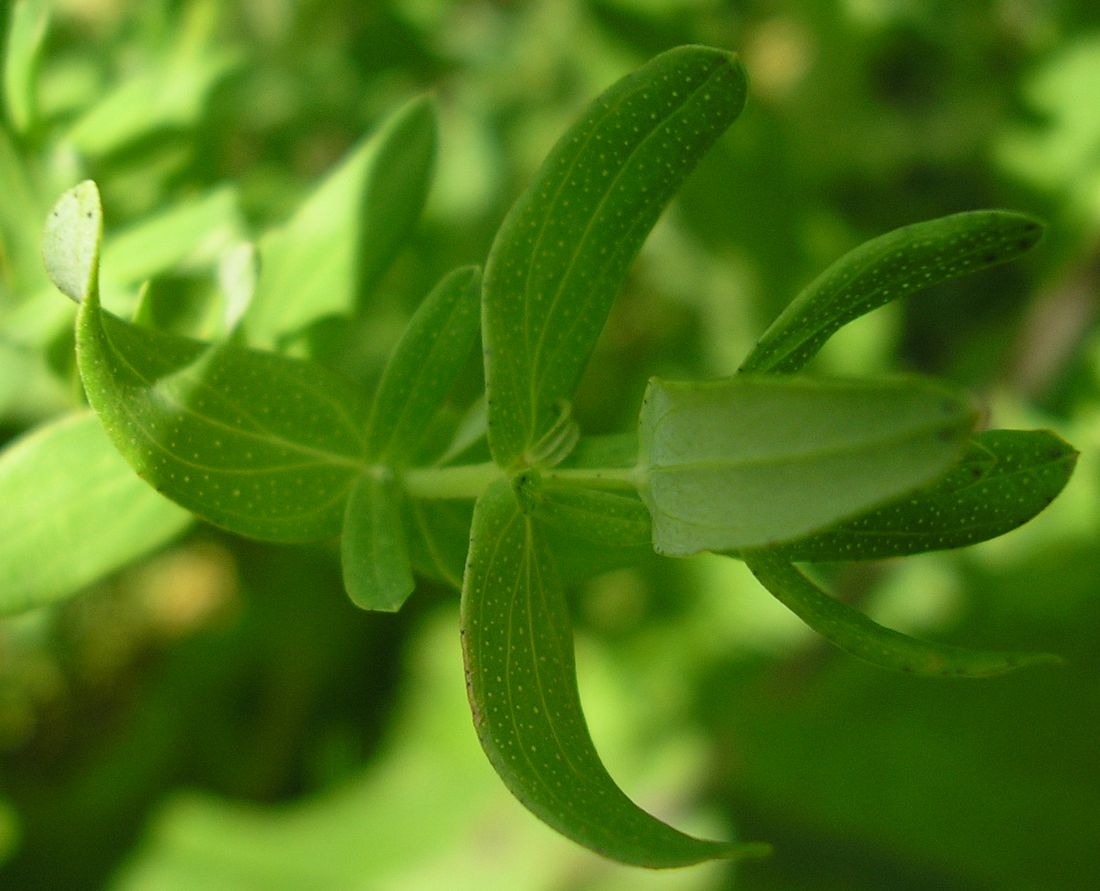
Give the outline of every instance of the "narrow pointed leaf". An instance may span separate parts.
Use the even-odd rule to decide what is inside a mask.
[[[205,519],[241,534],[280,542],[322,539],[340,532],[348,490],[364,467],[364,447],[354,391],[340,379],[310,363],[228,345],[212,345],[130,325],[101,310],[96,284],[101,212],[95,184],[85,183],[63,196],[50,216],[44,243],[46,264],[54,281],[76,299],[82,299],[76,325],[78,363],[86,393],[114,445],[151,486]]]
[[[1042,236],[1043,225],[1033,218],[1016,212],[993,210],[962,213],[903,227],[867,242],[837,260],[795,298],[766,331],[739,370],[746,372],[795,372],[804,366],[836,330],[845,324],[889,302],[933,285],[1014,259],[1032,248]]]
[[[1040,664],[1057,664],[1063,660],[1052,654],[1042,653],[979,651],[918,640],[879,625],[861,613],[825,593],[780,553],[753,552],[745,555],[746,564],[763,586],[815,631],[849,654],[884,668],[923,676],[964,677],[989,677]]]
[[[783,555],[793,561],[830,561],[876,559],[963,547],[1003,535],[1029,521],[1054,500],[1072,474],[1078,452],[1050,431],[991,430],[979,433],[963,459],[945,477],[890,504],[805,539],[780,546]]]
[[[173,539],[193,521],[189,513],[149,488],[115,450],[92,411],[82,411],[49,423],[15,441],[0,454],[0,603],[0,614],[10,614],[61,600]]]
[[[433,101],[423,96],[407,104],[385,120],[377,131],[358,145],[336,169],[327,176],[284,225],[266,234],[260,241],[261,271],[256,294],[245,323],[252,343],[266,347],[325,316],[351,314],[362,292],[374,285],[391,262],[420,216],[434,167],[436,119]]]
[[[409,461],[469,356],[480,325],[480,275],[477,267],[463,267],[449,274],[435,287],[415,313],[390,358],[376,393],[367,427],[368,452],[373,460],[396,466]]]
[[[463,645],[470,702],[479,739],[496,771],[520,802],[557,831],[600,854],[625,863],[655,867],[681,866],[713,858],[729,858],[763,853],[761,846],[704,841],[682,834],[641,810],[615,785],[597,755],[585,723],[577,690],[571,621],[553,560],[534,521],[523,514],[505,480],[487,490],[475,507],[469,561],[461,601]]]
[[[351,600],[359,607],[369,610],[396,611],[401,607],[415,586],[404,536],[398,492],[392,479],[379,479],[374,473],[366,473],[356,482],[348,499],[341,543],[341,558],[344,583]]]
[[[3,59],[3,88],[0,92],[3,96],[9,120],[17,133],[25,133],[34,125],[36,116],[35,88],[37,80],[37,69],[50,18],[50,5],[44,0],[15,0],[10,9]]]
[[[934,383],[918,379],[875,381],[827,381],[793,378],[740,376],[727,380],[702,383],[650,382],[640,416],[640,490],[653,518],[653,542],[658,553],[673,556],[765,546],[801,537],[857,514],[934,480],[958,460],[977,416],[966,399]]]
[[[746,78],[734,55],[703,47],[681,47],[662,54],[609,89],[590,106],[575,125],[562,136],[501,226],[486,265],[483,313],[491,447],[495,461],[504,468],[514,465],[559,417],[561,402],[570,400],[629,265],[661,211],[697,162],[739,113],[745,101]]]

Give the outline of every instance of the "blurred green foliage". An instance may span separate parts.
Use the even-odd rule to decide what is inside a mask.
[[[372,380],[423,292],[450,267],[481,260],[505,210],[553,140],[590,96],[661,49],[696,41],[741,51],[753,81],[748,110],[693,176],[636,261],[575,409],[586,433],[629,427],[649,374],[728,375],[780,306],[842,251],[895,226],[974,207],[1019,207],[1050,221],[1045,244],[1022,261],[882,310],[849,327],[815,360],[818,371],[930,370],[978,390],[999,426],[1052,426],[1083,451],[1067,492],[1031,526],[962,553],[844,570],[833,586],[889,625],[946,641],[1061,652],[1069,665],[978,683],[903,679],[851,660],[806,634],[734,563],[703,558],[611,573],[575,592],[581,686],[594,735],[613,773],[653,811],[699,831],[773,840],[778,852],[766,863],[649,874],[607,864],[555,836],[514,804],[480,756],[462,699],[453,592],[427,585],[398,617],[360,614],[346,602],[333,549],[264,547],[202,527],[71,600],[0,624],[0,884],[14,888],[222,888],[1089,889],[1100,872],[1099,514],[1100,340],[1096,319],[1100,256],[1100,9],[1085,0],[719,2],[715,0],[395,0],[372,2],[29,0],[5,6],[4,124],[0,130],[0,435],[6,440],[82,404],[72,364],[71,308],[47,287],[37,252],[41,221],[57,193],[88,175],[98,180],[116,237],[105,245],[105,299],[132,300],[143,280],[166,307],[202,306],[229,249],[287,220],[315,183],[389,114],[423,91],[435,91],[441,114],[437,175],[421,225],[388,274],[371,287],[365,315],[339,355],[363,382]],[[193,331],[204,319],[185,313],[171,324]]]

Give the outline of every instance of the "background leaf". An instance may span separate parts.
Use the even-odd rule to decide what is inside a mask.
[[[742,372],[795,372],[804,366],[839,327],[887,303],[936,284],[1015,259],[1033,247],[1042,235],[1043,225],[1029,215],[1005,211],[972,211],[903,227],[869,241],[840,258],[804,289],[767,329],[741,367]]]
[[[41,0],[16,0],[11,5],[3,56],[3,96],[8,118],[16,132],[25,133],[35,124],[36,112],[35,89],[38,65],[43,43],[47,32],[50,13],[49,5]]]
[[[741,65],[732,54],[701,47],[681,47],[662,54],[603,93],[559,140],[498,231],[485,270],[483,322],[489,407],[489,439],[495,461],[504,468],[513,465],[560,416],[560,400],[570,400],[628,267],[662,209],[697,162],[739,113],[745,101],[746,81]]]
[[[686,556],[706,550],[722,550],[769,545],[802,536],[928,482],[947,470],[960,454],[976,417],[967,400],[935,383],[910,378],[881,381],[837,381],[741,376],[723,381],[686,383],[652,380],[640,413],[640,490],[653,518],[654,547],[661,555]]]
[[[167,543],[191,523],[191,514],[150,489],[116,451],[92,411],[80,411],[39,428],[6,447],[0,458],[0,613],[14,613],[61,600],[112,571]]]
[[[373,460],[399,466],[411,460],[433,417],[453,385],[469,355],[480,325],[480,271],[475,267],[463,267],[447,275],[425,299],[414,315],[392,354],[375,395],[366,430],[367,449]]]
[[[897,501],[808,538],[779,546],[782,553],[791,561],[822,561],[876,559],[961,547],[998,537],[1026,523],[1049,505],[1068,482],[1076,463],[1077,451],[1050,431],[994,430],[978,433],[963,460],[940,480]]]
[[[314,190],[285,224],[269,232],[260,240],[261,272],[253,304],[245,320],[251,342],[265,347],[325,316],[351,314],[363,293],[377,282],[417,222],[433,175],[436,139],[436,113],[431,99],[420,96],[389,116],[372,135],[362,140]]]
[[[345,587],[353,602],[362,609],[392,611],[399,609],[415,587],[401,520],[400,495],[392,480],[379,479],[376,474],[368,472],[362,475],[352,488],[347,504],[341,543],[341,563]]]
[[[849,654],[883,668],[926,676],[963,677],[989,677],[1036,665],[1061,663],[1059,656],[1043,653],[1014,653],[972,650],[918,640],[879,625],[861,613],[827,594],[811,581],[782,554],[758,551],[744,555],[746,564],[763,586],[815,631]]]
[[[461,617],[468,690],[478,736],[493,766],[515,796],[544,822],[581,844],[605,856],[631,864],[655,867],[681,866],[709,859],[760,855],[767,847],[703,841],[680,833],[641,810],[611,781],[590,739],[577,693],[571,620],[551,555],[535,523],[522,513],[507,481],[500,481],[487,490],[475,507],[468,567],[463,587]]]

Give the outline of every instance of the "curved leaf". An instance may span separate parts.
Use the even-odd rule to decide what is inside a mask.
[[[764,587],[815,631],[849,654],[884,668],[926,676],[987,678],[1034,665],[1061,663],[1061,659],[1053,654],[980,651],[921,641],[879,625],[861,613],[825,593],[781,554],[764,551],[755,551],[744,555],[745,563]]]
[[[190,514],[149,488],[115,450],[92,411],[81,411],[40,427],[9,445],[0,455],[0,568],[0,614],[14,613],[60,600],[171,540],[192,522]]]
[[[514,466],[559,417],[561,404],[570,400],[629,265],[662,210],[692,168],[739,113],[745,101],[746,79],[739,61],[729,53],[702,47],[680,47],[658,56],[602,94],[558,142],[506,218],[494,242],[485,271],[483,318],[491,452],[499,466]]]
[[[900,228],[865,243],[841,257],[804,289],[768,328],[739,370],[743,372],[794,372],[805,366],[834,332],[847,323],[887,303],[933,285],[1012,260],[1029,250],[1042,237],[1043,225],[1025,214],[996,210],[961,213]]]
[[[925,484],[947,470],[957,460],[977,417],[967,400],[942,386],[916,378],[881,381],[833,381],[799,378],[739,376],[728,380],[699,383],[651,381],[640,413],[640,491],[653,518],[653,543],[658,553],[674,556],[770,545],[806,535]]]
[[[1050,431],[994,430],[978,433],[964,458],[944,478],[899,500],[805,539],[781,545],[779,551],[791,561],[830,561],[876,559],[963,547],[1003,535],[1029,521],[1051,503],[1069,480],[1076,462],[1077,450]]]
[[[468,691],[478,737],[494,768],[521,803],[556,830],[600,854],[626,863],[655,867],[681,866],[709,859],[765,854],[766,846],[704,841],[682,834],[641,810],[613,783],[595,751],[584,720],[577,690],[571,623],[554,562],[535,523],[522,512],[506,481],[500,480],[487,490],[475,507],[468,565],[462,595],[461,618]]]
[[[44,245],[46,264],[56,284],[81,303],[76,325],[78,364],[88,398],[115,446],[149,484],[190,510],[216,524],[242,534],[277,541],[306,541],[338,534],[349,488],[365,467],[361,423],[350,406],[356,406],[355,392],[339,378],[311,363],[225,345],[216,346],[130,325],[101,310],[96,286],[101,209],[95,184],[85,182],[62,197],[51,213]]]

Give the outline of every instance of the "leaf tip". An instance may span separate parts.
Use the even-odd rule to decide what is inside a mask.
[[[64,193],[48,213],[42,237],[42,257],[49,278],[60,291],[79,304],[96,291],[98,273],[100,244],[102,235],[102,207],[97,186],[93,180],[86,180]]]

